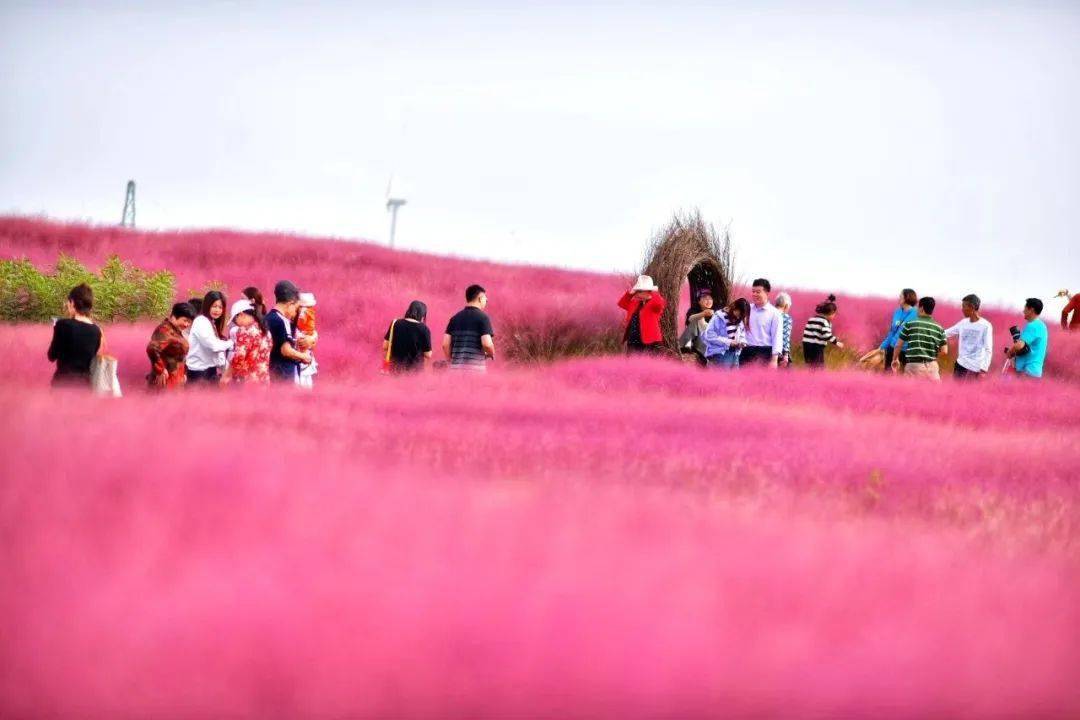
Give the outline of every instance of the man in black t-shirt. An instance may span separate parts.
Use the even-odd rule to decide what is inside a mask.
[[[467,306],[451,318],[443,339],[443,350],[450,363],[450,367],[455,369],[486,370],[485,359],[494,359],[493,329],[490,319],[484,311],[487,301],[485,289],[478,285],[470,285],[466,291]]]
[[[291,281],[283,280],[275,284],[275,306],[266,317],[266,324],[272,340],[272,345],[269,366],[271,380],[292,383],[297,383],[301,363],[310,364],[311,354],[298,349],[293,325],[299,308],[299,290]]]

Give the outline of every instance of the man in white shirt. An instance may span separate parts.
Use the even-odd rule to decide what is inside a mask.
[[[947,338],[958,337],[958,350],[957,361],[954,367],[954,377],[959,380],[978,379],[989,370],[992,357],[993,329],[991,323],[979,314],[981,302],[977,295],[971,294],[962,299],[962,311],[965,318],[946,330],[945,334]]]
[[[772,286],[766,278],[754,279],[752,286],[749,326],[746,335],[747,346],[742,350],[740,364],[757,363],[776,368],[783,349],[783,313],[769,302],[769,294]]]

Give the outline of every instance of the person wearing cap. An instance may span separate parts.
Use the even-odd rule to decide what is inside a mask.
[[[977,295],[969,294],[963,298],[961,307],[964,318],[944,331],[947,338],[958,338],[957,360],[954,366],[954,377],[958,380],[978,379],[988,372],[993,354],[993,327],[987,319],[980,317],[981,300]]]
[[[234,347],[221,380],[223,384],[231,383],[260,384],[269,382],[269,365],[272,342],[265,325],[265,318],[260,314],[256,305],[250,299],[244,298],[233,303],[230,312]]]
[[[713,305],[714,301],[710,289],[706,288],[699,290],[696,294],[696,304],[692,304],[686,315],[686,326],[679,339],[680,352],[693,353],[701,366],[705,367],[707,363],[705,354],[706,348],[703,335],[714,314]]]
[[[318,333],[316,327],[316,299],[313,293],[302,291],[299,295],[299,307],[296,322],[297,343],[300,349],[305,351],[312,355],[312,362],[301,366],[299,370],[298,383],[301,387],[309,388],[313,387],[313,380],[318,371],[318,363],[314,358],[313,351],[318,339]]]
[[[295,284],[287,280],[281,280],[274,287],[275,306],[266,316],[266,325],[271,337],[271,351],[269,363],[270,380],[277,382],[297,384],[299,380],[299,370],[301,365],[313,362],[310,354],[299,349],[293,324],[297,316],[300,304],[300,293]]]
[[[633,287],[626,292],[617,303],[626,313],[623,323],[623,339],[628,353],[659,352],[663,350],[663,336],[659,320],[667,304],[649,275],[640,275]]]

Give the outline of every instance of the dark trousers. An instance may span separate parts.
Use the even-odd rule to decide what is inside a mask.
[[[804,360],[807,366],[820,368],[825,366],[825,345],[803,342],[803,350]]]
[[[749,346],[742,349],[739,362],[742,366],[755,364],[769,365],[773,354],[772,348],[767,346]]]
[[[217,382],[219,378],[218,372],[218,368],[214,367],[203,371],[199,371],[187,369],[187,381],[188,385],[202,383],[212,384]]]
[[[955,379],[967,381],[980,379],[979,378],[984,374],[971,371],[961,365],[957,362],[954,366],[953,375]]]
[[[883,369],[887,372],[891,370],[892,363],[895,356],[895,347],[885,348],[885,364]],[[906,364],[906,353],[902,352],[901,351],[900,356],[901,370]]]
[[[627,343],[626,350],[628,354],[657,354],[661,352],[663,348],[663,343],[639,344]]]

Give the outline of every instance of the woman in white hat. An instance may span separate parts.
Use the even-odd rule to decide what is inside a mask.
[[[269,382],[269,365],[272,346],[271,339],[267,331],[264,318],[251,300],[244,298],[233,303],[230,311],[231,323],[234,327],[233,335],[234,347],[221,383],[238,382],[248,384],[264,384]]]
[[[659,352],[663,350],[663,337],[660,325],[660,319],[666,304],[652,278],[647,275],[640,275],[633,287],[625,293],[618,302],[618,306],[625,311],[623,339],[628,353]]]

